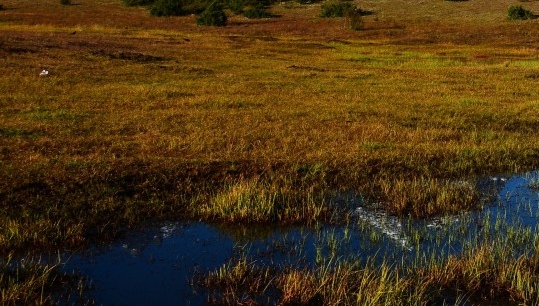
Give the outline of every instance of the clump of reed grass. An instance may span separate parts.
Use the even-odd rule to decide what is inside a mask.
[[[399,276],[397,271],[387,264],[378,268],[371,266],[361,266],[349,263],[343,263],[333,267],[332,263],[327,262],[313,271],[305,270],[293,270],[285,271],[276,278],[275,285],[282,294],[281,302],[286,305],[310,305],[314,304],[333,305],[394,305],[406,302],[412,302],[406,297],[407,283]]]
[[[454,214],[464,210],[468,210],[480,207],[480,199],[478,191],[469,183],[462,181],[453,182],[423,177],[417,177],[413,178],[387,178],[379,179],[375,184],[381,200],[381,205],[390,212],[399,216],[408,215],[414,218],[420,218],[444,214]]]
[[[245,303],[265,294],[267,289],[271,283],[273,278],[273,274],[271,269],[267,267],[259,267],[255,262],[248,260],[244,255],[236,261],[231,261],[221,266],[218,270],[211,272],[207,275],[202,277],[199,284],[210,289],[210,296],[209,300],[216,304],[231,305],[241,303]]]
[[[293,223],[303,221],[308,223],[324,218],[330,210],[324,202],[315,200],[312,192],[302,196],[297,194],[290,186],[281,186],[276,183],[271,184],[263,181],[259,178],[252,179],[241,179],[225,187],[223,190],[219,191],[200,209],[200,213],[207,218],[212,219],[216,219],[228,222],[266,223],[270,222],[287,223]]]
[[[217,303],[238,304],[250,301],[269,299],[280,305],[413,305],[440,304],[452,301],[459,305],[463,303],[472,303],[487,304],[495,301],[511,303],[523,303],[527,305],[534,305],[539,302],[539,262],[537,254],[515,256],[514,249],[498,243],[483,243],[461,255],[438,260],[428,259],[419,261],[405,268],[398,268],[388,262],[377,265],[370,261],[363,264],[351,261],[339,261],[334,258],[326,259],[314,269],[292,266],[276,268],[261,265],[244,257],[237,261],[232,261],[203,277],[201,284],[211,289],[211,300]]]
[[[398,271],[388,264],[376,267],[370,263],[363,265],[350,262],[335,263],[334,258],[325,261],[315,269],[292,267],[286,267],[276,270],[266,266],[261,268],[255,261],[249,262],[244,258],[236,262],[230,262],[219,269],[203,277],[202,285],[211,288],[210,300],[220,304],[239,304],[247,301],[267,299],[270,293],[279,293],[271,297],[273,301],[280,305],[399,305],[403,304],[412,305],[425,304],[426,296],[422,286],[412,287],[412,282],[405,277],[400,276]]]
[[[539,262],[536,255],[523,255],[516,258],[513,250],[498,243],[492,244],[484,243],[461,257],[452,256],[446,261],[431,264],[425,268],[415,268],[410,277],[418,281],[417,286],[424,286],[429,288],[432,300],[442,300],[448,296],[466,296],[472,300],[476,300],[486,303],[493,301],[506,301],[523,302],[527,304],[536,304],[539,300],[539,278],[537,274],[539,267]]]
[[[24,258],[15,260],[10,254],[6,259],[0,260],[0,303],[3,305],[50,305],[59,301],[59,298],[64,298],[68,301],[74,292],[78,298],[82,298],[84,283],[82,279],[73,275],[69,275],[60,271],[61,259],[53,262],[47,262],[41,259],[28,256]]]
[[[74,220],[67,221],[62,219],[48,219],[35,216],[36,220],[30,220],[31,218],[21,216],[18,218],[0,217],[1,226],[0,227],[0,245],[4,246],[0,250],[0,254],[11,251],[17,251],[30,248],[34,250],[44,248],[53,248],[60,244],[64,243],[64,245],[75,246],[84,244],[84,228],[83,224]]]

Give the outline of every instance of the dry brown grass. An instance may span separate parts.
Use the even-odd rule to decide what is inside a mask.
[[[331,259],[313,269],[294,267],[281,268],[260,266],[257,262],[242,258],[228,263],[204,276],[200,284],[211,289],[210,299],[217,304],[223,303],[228,305],[267,300],[278,305],[429,305],[455,304],[490,305],[494,304],[513,305],[535,305],[538,301],[537,289],[539,284],[537,276],[538,263],[535,254],[515,256],[515,250],[495,242],[481,244],[459,256],[452,256],[446,259],[417,263],[401,269],[384,262],[378,265],[344,262],[335,262]]]
[[[115,232],[117,226],[134,225],[151,218],[192,217],[192,208],[225,191],[240,178],[261,177],[261,184],[298,192],[290,196],[305,197],[331,189],[376,190],[379,178],[408,177],[411,183],[419,177],[434,179],[535,168],[539,160],[536,119],[539,90],[536,85],[539,52],[537,48],[537,20],[513,23],[505,19],[507,1],[491,4],[485,1],[408,3],[365,2],[358,6],[376,13],[365,17],[364,31],[344,30],[344,19],[318,18],[320,5],[277,4],[271,10],[281,17],[251,21],[234,15],[226,28],[195,27],[194,17],[154,18],[145,9],[124,7],[121,1],[75,1],[67,7],[53,1],[3,1],[5,9],[0,12],[0,89],[3,94],[0,104],[0,198],[6,211],[1,220],[18,223],[1,229],[4,238],[21,228],[38,228],[40,223],[52,228],[34,240],[35,231],[8,240],[9,249],[28,245],[77,243],[97,233]],[[427,216],[436,213],[421,206],[402,211],[428,211]],[[50,69],[49,77],[39,77],[40,70]],[[525,3],[533,11],[537,2]]]
[[[320,201],[331,190],[352,189],[382,198],[392,212],[423,216],[477,207],[475,191],[436,185],[458,177],[497,172],[512,172],[539,166],[538,122],[539,21],[511,22],[504,16],[511,1],[478,0],[459,2],[428,0],[420,3],[406,0],[361,2],[358,6],[375,14],[363,17],[363,31],[345,29],[346,20],[319,18],[320,5],[276,4],[271,11],[281,17],[253,21],[232,15],[228,26],[221,28],[196,27],[194,17],[152,18],[145,9],[125,7],[120,0],[73,0],[73,5],[63,6],[56,0],[3,0],[0,24],[0,254],[22,253],[81,246],[93,239],[111,239],[121,230],[154,219],[206,218],[247,222],[309,222],[329,216],[327,203]],[[347,266],[316,271],[290,270],[273,278],[272,270],[258,269],[246,263],[223,267],[221,274],[229,302],[237,302],[237,285],[263,292],[271,281],[287,304],[314,301],[362,303],[377,301],[394,304],[404,300],[414,305],[436,300],[438,292],[454,287],[491,299],[501,297],[525,302],[537,300],[537,262],[533,257],[499,262],[481,248],[477,254],[430,267],[406,279],[387,267],[376,269]],[[14,286],[7,264],[0,273],[2,294],[22,302],[37,296],[51,275],[47,266],[28,277],[31,288]],[[524,7],[538,13],[539,2],[525,2]],[[488,290],[502,289],[500,296],[481,290],[485,283]],[[258,209],[263,212],[252,217],[244,212]],[[51,70],[48,77],[39,77],[42,68]]]

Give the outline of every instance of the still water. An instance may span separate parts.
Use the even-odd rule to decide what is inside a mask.
[[[313,267],[326,258],[350,259],[362,261],[394,261],[396,265],[404,265],[419,258],[440,257],[456,254],[482,241],[516,234],[515,241],[520,238],[524,241],[515,246],[522,253],[530,250],[532,241],[528,241],[536,232],[539,208],[538,172],[533,172],[522,175],[490,177],[473,182],[489,197],[482,210],[426,220],[415,220],[394,217],[372,209],[357,195],[340,195],[333,200],[345,202],[350,209],[350,222],[343,226],[320,225],[311,227],[276,228],[244,227],[227,227],[199,222],[169,222],[129,233],[112,245],[92,247],[83,253],[72,254],[63,268],[67,271],[77,271],[91,282],[90,298],[98,305],[205,305],[209,292],[193,283],[193,278],[217,269],[231,259],[246,255],[261,265]]]

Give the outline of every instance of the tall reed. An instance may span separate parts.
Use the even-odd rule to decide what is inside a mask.
[[[453,181],[422,177],[401,178],[400,177],[380,179],[374,183],[374,188],[379,190],[380,206],[397,215],[401,216],[405,215],[417,218],[430,217],[436,215],[451,214],[455,214],[462,211],[479,208],[481,204],[479,194],[474,185],[464,181]]]
[[[257,178],[251,179],[241,179],[224,187],[223,190],[216,192],[212,198],[199,209],[200,213],[207,218],[230,222],[264,223],[275,222],[282,224],[287,223],[305,222],[309,223],[322,220],[330,212],[330,208],[323,198],[316,199],[312,193],[308,193],[304,194],[300,193],[291,186],[283,186],[276,183],[269,183]]]

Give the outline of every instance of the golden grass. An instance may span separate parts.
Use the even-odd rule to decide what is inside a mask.
[[[379,184],[381,202],[379,206],[392,213],[398,215],[407,215],[413,218],[434,216],[441,213],[454,215],[464,210],[478,209],[482,206],[479,193],[472,184],[464,181],[441,181],[421,177],[409,179],[397,178],[380,179]]]
[[[60,260],[50,263],[38,258],[30,257],[14,260],[9,255],[7,259],[0,260],[0,303],[3,305],[47,305],[56,304],[60,299],[65,298],[65,301],[69,301],[69,297],[77,299],[73,294],[77,295],[82,294],[83,281],[73,276],[68,275],[59,271],[61,262]],[[56,293],[55,297],[50,293]]]
[[[238,304],[269,299],[279,305],[310,305],[314,304],[333,305],[364,305],[368,304],[385,305],[424,305],[448,303],[481,305],[493,303],[520,304],[536,304],[539,300],[538,292],[539,280],[537,276],[538,262],[535,254],[516,256],[514,250],[507,246],[497,244],[483,243],[459,256],[452,256],[444,260],[416,263],[400,269],[385,262],[376,267],[371,263],[335,262],[331,259],[325,261],[314,270],[296,267],[284,267],[278,268],[261,266],[254,261],[250,262],[245,258],[230,262],[214,272],[210,272],[201,279],[200,284],[211,289],[210,298],[214,303]]]
[[[115,233],[120,227],[139,224],[150,218],[188,218],[201,213],[191,208],[237,202],[242,187],[252,195],[248,203],[283,203],[294,211],[296,203],[311,203],[309,214],[295,212],[275,219],[272,204],[266,205],[261,218],[242,215],[252,207],[221,208],[222,214],[207,213],[208,218],[246,220],[311,221],[322,215],[323,203],[312,201],[314,195],[330,190],[393,190],[393,184],[402,186],[397,193],[386,193],[386,198],[402,198],[413,187],[421,195],[423,184],[452,178],[496,172],[513,172],[537,167],[539,159],[536,116],[539,108],[537,32],[537,21],[509,22],[504,17],[509,0],[493,4],[483,1],[451,2],[430,0],[420,5],[405,1],[394,3],[365,2],[358,6],[376,13],[364,18],[364,31],[344,30],[344,20],[318,18],[320,5],[276,4],[271,10],[282,17],[254,21],[232,16],[229,26],[222,28],[195,27],[193,17],[155,18],[142,8],[127,8],[118,0],[78,1],[67,7],[53,1],[6,0],[0,16],[0,90],[3,94],[0,103],[0,198],[3,210],[1,236],[8,246],[2,253],[28,245],[76,244],[98,233]],[[438,188],[415,208],[403,199],[394,211],[422,216],[474,207],[473,197],[457,202]],[[38,229],[45,223],[45,235],[32,230],[22,234],[21,228]],[[42,68],[51,71],[48,77],[38,77]],[[529,2],[532,11],[538,2]]]
[[[246,222],[314,222],[328,217],[330,208],[322,199],[331,190],[356,190],[381,199],[392,212],[420,217],[478,207],[475,191],[451,182],[456,178],[496,172],[513,172],[538,167],[539,59],[539,21],[511,22],[505,16],[511,1],[478,0],[461,2],[430,0],[419,3],[406,0],[360,2],[358,6],[375,14],[363,17],[363,31],[345,30],[346,20],[318,18],[321,5],[276,4],[270,10],[281,17],[254,21],[231,15],[228,26],[221,28],[196,27],[194,17],[153,18],[144,8],[127,8],[118,0],[73,0],[73,5],[63,6],[56,0],[3,0],[0,15],[0,226],[0,254],[33,252],[61,247],[77,247],[92,239],[110,239],[121,229],[151,220],[202,217],[211,220]],[[291,269],[278,274],[270,269],[260,269],[246,261],[223,267],[217,276],[225,288],[224,302],[247,302],[240,286],[261,295],[271,287],[280,292],[283,303],[366,304],[422,304],[439,301],[444,292],[454,293],[458,302],[469,298],[510,299],[530,304],[537,301],[536,256],[510,257],[508,249],[489,254],[486,247],[461,257],[402,274],[386,266],[379,268],[354,265],[325,265],[314,271]],[[34,265],[25,281],[16,281],[9,260],[0,267],[2,303],[49,302],[50,284],[57,284],[53,266]],[[522,4],[537,14],[539,1]],[[514,233],[520,244],[530,235]],[[51,71],[48,77],[39,77],[42,68]]]
[[[312,193],[302,197],[298,196],[297,191],[292,190],[293,186],[288,186],[269,185],[263,182],[258,178],[247,180],[243,180],[226,187],[222,191],[218,191],[210,200],[202,204],[202,207],[197,209],[204,218],[209,219],[215,219],[226,222],[257,223],[277,223],[282,225],[288,223],[311,223],[325,219],[328,214],[330,209],[327,204],[323,200],[321,196],[319,200],[314,199]]]

